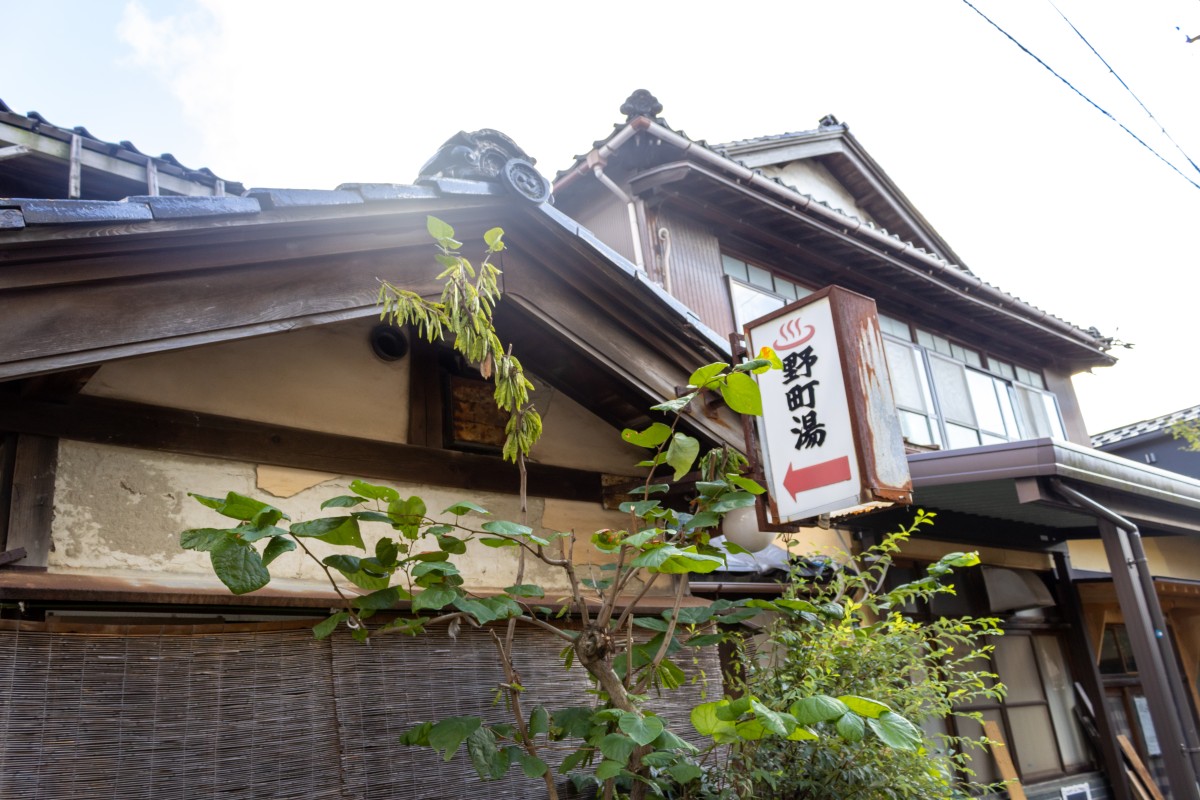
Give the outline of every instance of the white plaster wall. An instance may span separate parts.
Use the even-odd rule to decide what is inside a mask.
[[[222,497],[230,490],[273,504],[297,521],[344,514],[343,509],[320,510],[320,503],[329,497],[350,493],[348,477],[254,465],[63,440],[60,444],[50,562],[51,570],[96,573],[152,573],[156,575],[212,575],[207,554],[182,550],[177,542],[183,529],[230,526],[234,523],[188,497],[188,492]],[[628,520],[624,514],[605,511],[597,504],[529,498],[527,524],[540,532],[575,531],[580,534],[576,560],[597,565],[610,558],[587,544],[593,530],[620,527]],[[477,528],[486,519],[520,520],[518,496],[420,485],[396,486],[403,496],[418,495],[425,501],[430,516],[452,522],[439,512],[461,500],[471,500],[492,512],[492,517],[466,516],[463,523]],[[497,589],[514,583],[517,565],[515,548],[494,549],[472,542],[466,554],[454,559],[471,590]],[[315,582],[324,586],[324,573],[314,562],[294,552],[282,557],[270,566],[273,577]],[[537,583],[560,595],[568,587],[560,571],[528,558],[524,582]],[[364,539],[370,552],[380,536],[396,534],[387,525],[363,524]],[[344,551],[310,538],[304,541],[318,557]],[[668,591],[671,585],[665,581],[655,591]]]
[[[1189,537],[1149,537],[1141,539],[1151,574],[1160,577],[1195,580],[1200,579],[1200,552]],[[1098,540],[1069,541],[1069,554],[1073,568],[1103,572],[1111,572],[1102,543]]]
[[[852,216],[874,223],[873,219],[860,207],[853,197],[833,176],[825,167],[812,160],[799,160],[780,165],[762,167],[762,173],[768,177],[777,178],[787,185]]]
[[[378,320],[370,318],[135,358],[105,364],[86,385],[83,393],[331,433],[399,443],[406,442],[408,426],[408,390],[410,358],[388,363],[377,358],[369,347],[368,333]]]
[[[200,347],[105,364],[84,388],[86,394],[394,443],[407,442],[410,359],[387,363],[374,356],[368,343],[368,334],[377,321],[372,318],[290,331],[286,333]],[[617,431],[576,402],[535,378],[534,402],[544,419],[544,435],[530,456],[536,462],[625,475],[638,475],[634,465],[644,457],[643,451],[622,441]]]

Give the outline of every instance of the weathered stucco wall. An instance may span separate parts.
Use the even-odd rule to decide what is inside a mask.
[[[341,510],[320,510],[322,500],[349,492],[350,477],[84,443],[64,441],[60,443],[50,569],[68,571],[211,575],[207,554],[184,551],[178,545],[179,533],[188,528],[221,527],[231,523],[187,496],[189,492],[218,497],[232,490],[277,505],[296,521],[339,515]],[[622,527],[627,521],[625,514],[605,511],[597,504],[529,498],[528,525],[539,531],[578,531],[581,540],[576,551],[577,560],[598,564],[610,559],[586,543],[594,529]],[[440,511],[461,500],[471,500],[492,512],[492,518],[472,515],[463,521],[476,527],[486,519],[520,520],[518,496],[420,485],[396,486],[403,496],[417,495],[423,498],[432,517],[442,518]],[[512,583],[516,573],[515,548],[494,549],[474,543],[456,561],[468,588],[479,590],[501,588]],[[312,561],[290,553],[270,566],[275,577],[324,583],[324,573]],[[560,572],[530,558],[524,579],[551,588],[566,589]],[[368,550],[382,535],[395,535],[386,525],[363,525]],[[305,541],[319,558],[337,552],[334,548],[312,539]],[[669,582],[655,590],[669,590]]]
[[[1160,577],[1200,580],[1200,551],[1189,537],[1144,537],[1142,541],[1151,574]],[[1069,541],[1069,553],[1072,565],[1076,569],[1111,573],[1101,540],[1097,540]]]
[[[405,444],[409,422],[410,358],[385,363],[372,353],[367,336],[377,320],[370,318],[105,364],[84,388],[86,394],[323,432]],[[544,417],[544,436],[530,456],[537,462],[619,474],[638,474],[632,465],[643,458],[641,450],[622,441],[618,432],[576,402],[535,378],[534,403]]]
[[[776,166],[766,166],[761,169],[766,176],[779,179],[787,185],[835,208],[862,220],[874,222],[871,216],[861,208],[852,196],[825,167],[811,160],[802,160]]]

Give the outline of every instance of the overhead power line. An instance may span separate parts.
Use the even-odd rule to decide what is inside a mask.
[[[1047,1],[1106,68],[1146,113],[1149,118],[1157,125],[1163,134],[1196,171],[1200,173],[1200,167],[1195,162],[1169,134],[1161,123],[1121,77],[1117,74],[1115,70],[1082,33],[1051,0]]]
[[[1165,158],[1149,144],[1111,114],[1076,87],[1066,78],[1055,70],[979,9],[968,0],[961,0],[972,10],[1019,48],[1061,81],[1076,94],[1117,125],[1136,141],[1195,188],[1200,189],[1200,184],[1184,173],[1173,163]]]

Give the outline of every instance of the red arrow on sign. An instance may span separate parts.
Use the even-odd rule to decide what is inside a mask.
[[[783,482],[784,488],[790,493],[794,502],[798,493],[830,485],[851,479],[850,465],[848,456],[843,456],[838,458],[799,469],[794,469],[790,462]]]

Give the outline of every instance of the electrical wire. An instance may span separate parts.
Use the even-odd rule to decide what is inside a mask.
[[[1089,104],[1116,124],[1136,141],[1195,188],[1200,189],[1200,184],[1181,171],[1177,166],[1157,152],[1154,148],[1094,101],[1077,88],[1068,80],[1056,71],[975,6],[968,0],[962,0],[965,4],[1003,35],[1057,78]]]
[[[1113,76],[1146,113],[1149,118],[1157,125],[1163,134],[1197,172],[1200,172],[1200,167],[1195,162],[1169,134],[1161,123],[1121,77],[1117,74],[1115,70],[1082,33],[1067,17],[1052,0],[1047,0],[1052,7],[1108,70]]]

